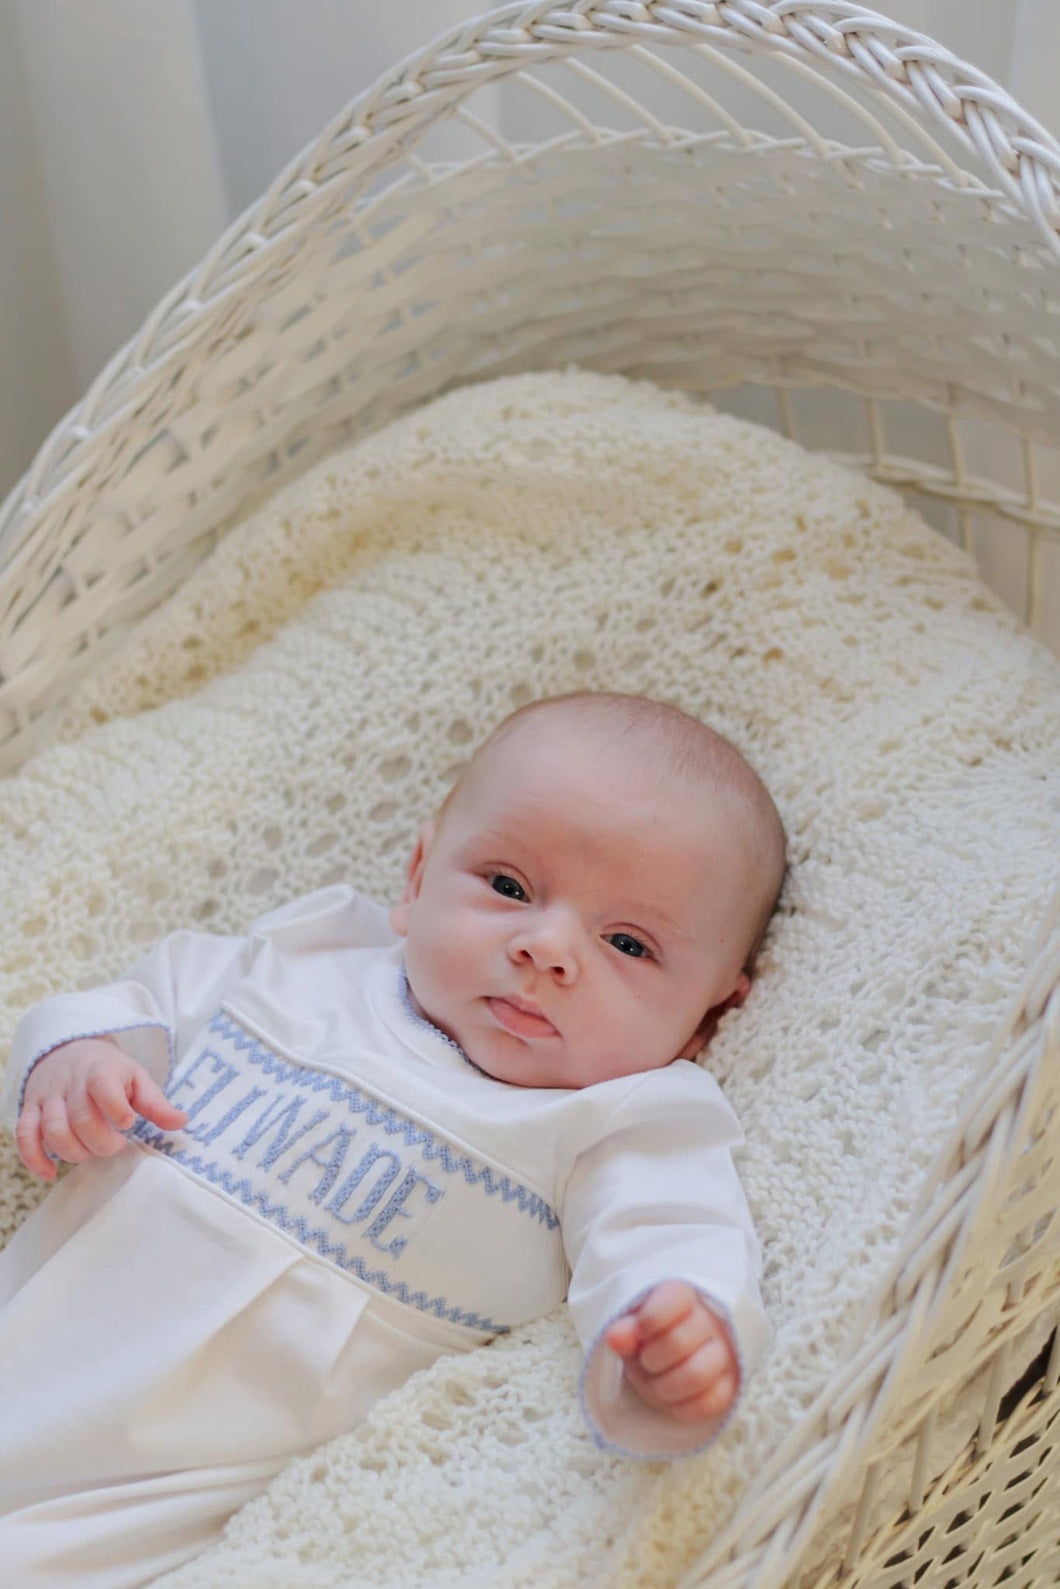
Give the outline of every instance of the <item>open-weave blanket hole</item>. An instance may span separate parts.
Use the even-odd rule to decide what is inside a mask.
[[[791,869],[747,1006],[727,1016],[703,1061],[720,1079],[747,1132],[738,1163],[765,1248],[764,1294],[777,1339],[719,1443],[677,1465],[632,1463],[595,1450],[574,1396],[580,1355],[564,1310],[465,1358],[446,1358],[379,1405],[362,1428],[288,1467],[212,1549],[165,1580],[170,1589],[228,1585],[534,1589],[670,1585],[729,1516],[749,1480],[829,1380],[889,1259],[1019,977],[1029,937],[1047,901],[1058,841],[1058,667],[979,583],[971,561],[924,525],[896,495],[763,429],[650,385],[575,371],[520,376],[454,391],[314,468],[238,526],[71,702],[56,743],[5,784],[0,805],[0,1038],[40,996],[113,977],[152,941],[181,924],[231,932],[282,900],[341,877],[382,900],[395,898],[416,828],[475,744],[504,713],[531,697],[582,686],[650,692],[700,715],[738,743],[771,786],[789,832]],[[5,1233],[39,1197],[4,1138],[0,1198]]]

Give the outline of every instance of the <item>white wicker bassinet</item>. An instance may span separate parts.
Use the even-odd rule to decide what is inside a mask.
[[[975,552],[985,576],[1040,635],[1060,637],[1060,292],[1060,146],[991,81],[929,40],[843,0],[539,0],[497,8],[412,56],[343,112],[172,292],[51,436],[0,514],[0,755],[8,771],[43,743],[69,689],[186,576],[237,517],[312,462],[450,385],[521,370],[574,363],[710,393],[716,405],[770,422],[904,490],[934,525]],[[954,1133],[947,1172],[926,1188],[865,1347],[804,1417],[684,1584],[764,1589],[781,1584],[1046,1586],[1060,1578],[1060,1350],[1053,1342],[1015,1386],[1011,1342],[1055,1311],[1060,1293],[1057,1150],[1060,1139],[1060,925],[1056,909],[1040,931],[1017,1021],[1022,1033]],[[986,1368],[987,1389],[976,1439],[944,1472],[932,1447],[939,1411]],[[904,1505],[881,1520],[873,1496],[899,1445],[916,1452]],[[809,1573],[825,1521],[856,1498],[854,1524],[840,1551]]]

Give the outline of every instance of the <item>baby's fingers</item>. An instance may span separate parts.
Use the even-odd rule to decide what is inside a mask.
[[[96,1086],[90,1075],[86,1090],[74,1090],[67,1100],[67,1114],[73,1133],[90,1154],[101,1157],[113,1156],[126,1146],[125,1138],[96,1099]],[[125,1111],[130,1114],[127,1103],[122,1095]]]
[[[187,1113],[173,1105],[146,1071],[137,1065],[134,1070],[127,1096],[134,1109],[142,1116],[165,1130],[175,1130],[187,1123]]]
[[[701,1306],[697,1293],[687,1282],[676,1280],[667,1280],[656,1285],[637,1309],[638,1323],[641,1339],[646,1340],[653,1336],[671,1329]]]
[[[675,1404],[704,1395],[723,1379],[730,1377],[727,1354],[720,1341],[710,1340],[681,1362],[662,1372],[649,1375],[653,1391],[663,1402]]]
[[[693,1311],[670,1328],[651,1337],[640,1349],[638,1360],[648,1374],[659,1374],[682,1362],[713,1338],[712,1321],[704,1309]]]
[[[729,1411],[736,1397],[737,1385],[732,1375],[726,1373],[708,1389],[697,1396],[670,1406],[670,1414],[682,1422],[694,1422],[722,1416]]]
[[[41,1140],[42,1120],[40,1106],[33,1105],[25,1107],[19,1116],[16,1126],[16,1143],[21,1161],[31,1173],[40,1175],[49,1181],[54,1179],[57,1173],[55,1165],[45,1152]]]
[[[119,1076],[109,1069],[101,1069],[90,1072],[87,1082],[88,1093],[102,1115],[120,1132],[130,1129],[135,1122],[136,1114],[130,1103],[124,1086]]]
[[[632,1357],[637,1351],[640,1339],[639,1327],[635,1316],[627,1313],[609,1326],[605,1333],[606,1342],[616,1354],[624,1359]]]
[[[75,1164],[82,1163],[90,1157],[91,1153],[74,1133],[69,1120],[65,1098],[54,1096],[45,1099],[41,1106],[42,1120],[42,1141],[44,1149],[53,1156]]]

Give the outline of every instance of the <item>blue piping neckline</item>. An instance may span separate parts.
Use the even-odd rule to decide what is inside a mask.
[[[417,1010],[413,1004],[406,967],[403,961],[399,971],[399,994],[403,1009],[412,1022],[441,1040],[458,1054],[465,1064],[478,1074],[489,1080],[497,1080],[474,1063],[458,1043],[445,1032]]]

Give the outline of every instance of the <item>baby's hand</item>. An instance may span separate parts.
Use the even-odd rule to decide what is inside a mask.
[[[112,1156],[128,1145],[122,1133],[134,1124],[137,1113],[166,1130],[177,1130],[187,1122],[187,1114],[170,1103],[146,1070],[107,1038],[82,1038],[60,1045],[41,1058],[30,1072],[16,1129],[16,1140],[20,1157],[28,1170],[52,1181],[58,1172],[48,1154],[75,1164],[94,1156]]]
[[[651,1406],[683,1422],[693,1422],[724,1415],[736,1399],[740,1368],[725,1325],[707,1306],[690,1283],[674,1280],[657,1284],[639,1306],[619,1319],[606,1331],[606,1341],[624,1361],[625,1376],[643,1399]]]

